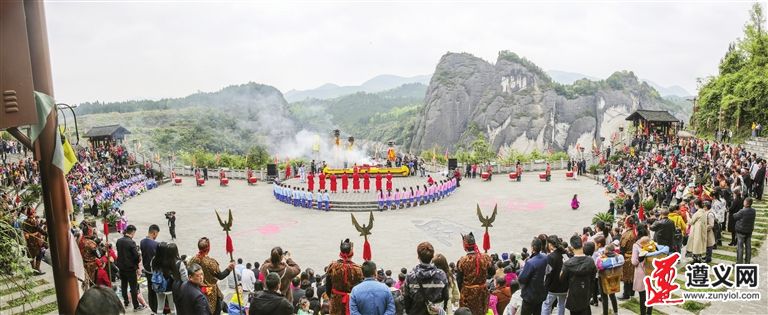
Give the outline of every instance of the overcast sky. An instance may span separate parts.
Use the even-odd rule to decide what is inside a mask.
[[[274,86],[284,92],[293,89],[311,89],[328,82],[343,85],[356,85],[379,74],[410,76],[432,73],[441,56],[447,52],[466,52],[493,62],[499,50],[510,50],[529,59],[544,69],[577,72],[603,78],[618,70],[632,70],[639,76],[665,86],[680,85],[693,94],[696,90],[696,78],[716,74],[718,63],[729,43],[742,35],[752,2],[586,1],[527,1],[521,2],[487,1],[404,1],[190,2],[125,1],[95,2],[47,1],[46,10],[56,99],[63,102],[112,101],[186,96],[197,91],[215,91],[225,86],[251,81]]]

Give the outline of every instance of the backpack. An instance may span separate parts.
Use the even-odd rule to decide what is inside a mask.
[[[166,292],[168,288],[168,281],[161,271],[156,271],[152,273],[151,281],[152,289],[156,292]]]

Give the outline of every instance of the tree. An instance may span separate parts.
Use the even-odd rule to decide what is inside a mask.
[[[720,61],[718,75],[699,80],[700,86],[698,98],[699,104],[694,121],[701,134],[710,135],[711,131],[722,126],[736,125],[735,134],[747,134],[752,121],[759,122],[764,125],[768,124],[768,90],[768,56],[768,34],[765,27],[766,20],[762,5],[755,3],[750,11],[750,17],[744,28],[744,37],[730,44],[724,56]]]
[[[484,136],[478,136],[475,141],[473,141],[471,145],[472,151],[473,160],[479,163],[483,163],[487,162],[496,158],[496,153],[492,151]]]

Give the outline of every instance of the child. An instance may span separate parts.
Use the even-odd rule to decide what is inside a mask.
[[[577,210],[579,208],[580,204],[579,200],[577,198],[577,194],[574,194],[573,198],[571,202],[571,207],[573,210]]]

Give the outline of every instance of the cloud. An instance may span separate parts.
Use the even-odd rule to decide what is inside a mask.
[[[418,75],[431,73],[440,57],[447,51],[467,52],[494,62],[499,50],[512,50],[543,67],[605,77],[618,70],[627,69],[663,85],[679,85],[694,92],[696,78],[714,74],[729,42],[741,36],[751,3],[637,2],[505,2],[436,2],[289,2],[285,3],[263,2],[46,2],[49,36],[56,96],[58,100],[72,103],[186,96],[199,90],[210,91],[229,85],[252,81],[275,86],[282,91],[313,88],[328,82],[344,85],[358,84],[378,74]]]

